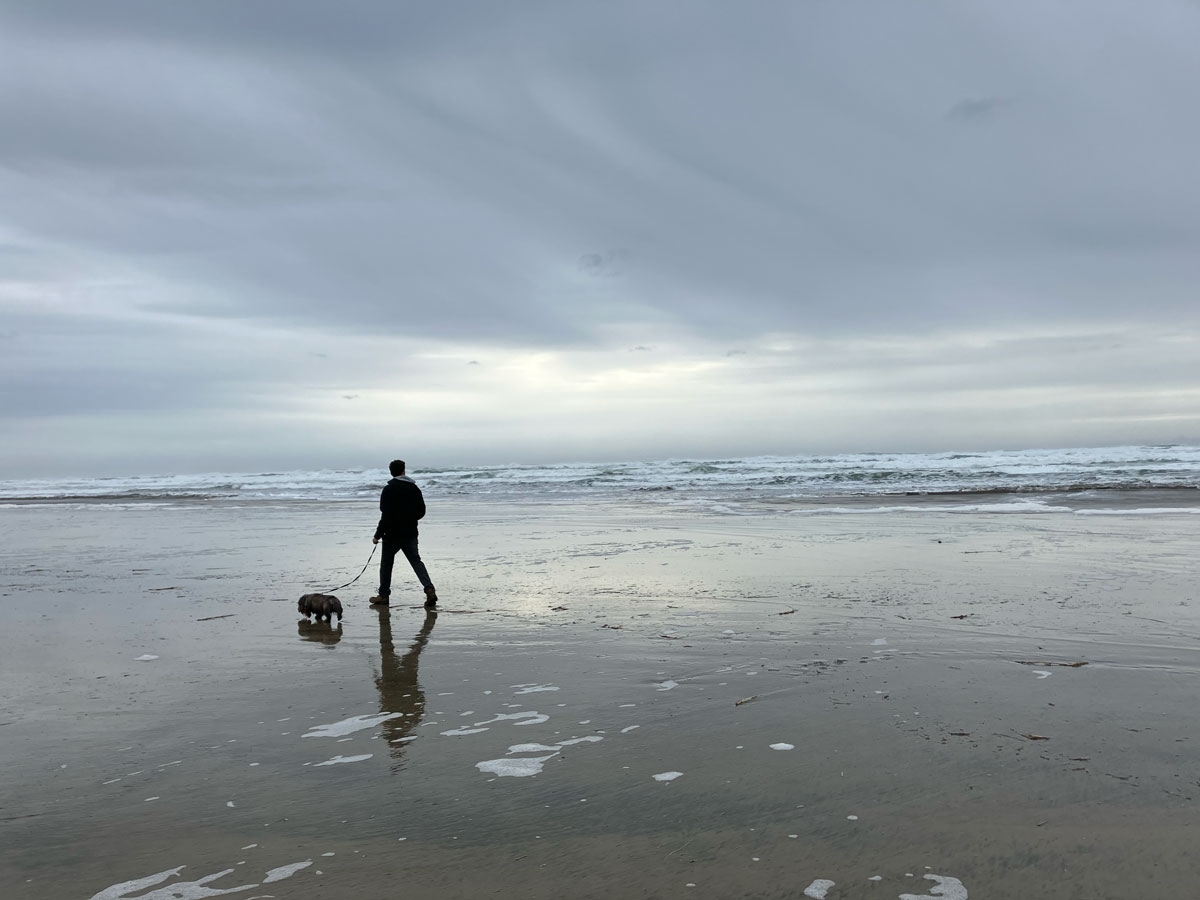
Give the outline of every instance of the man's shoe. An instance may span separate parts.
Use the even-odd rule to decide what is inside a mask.
[[[431,586],[424,589],[426,597],[427,598],[424,605],[427,608],[432,608],[436,606],[438,598],[437,597],[435,588]]]
[[[389,596],[381,595],[373,596],[369,601],[369,605],[380,606],[389,606],[390,601]]]

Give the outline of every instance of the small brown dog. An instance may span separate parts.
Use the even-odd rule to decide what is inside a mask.
[[[336,596],[317,593],[311,593],[300,596],[298,604],[298,612],[306,617],[315,616],[317,621],[331,621],[332,615],[336,614],[341,621],[343,613],[341,604]]]

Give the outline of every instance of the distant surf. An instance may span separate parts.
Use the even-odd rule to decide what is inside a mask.
[[[429,498],[455,498],[512,503],[618,503],[734,514],[787,510],[833,514],[898,508],[946,511],[1045,513],[1079,512],[1150,515],[1200,509],[1200,447],[1172,445],[937,453],[882,453],[670,459],[639,462],[423,468],[412,471]],[[72,503],[120,506],[310,502],[374,502],[385,475],[374,468],[311,471],[158,475],[0,481],[0,505]]]

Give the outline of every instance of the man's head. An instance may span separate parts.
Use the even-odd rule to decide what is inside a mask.
[[[404,461],[396,459],[390,462],[389,467],[390,474],[394,477],[398,477],[405,474],[406,465]]]

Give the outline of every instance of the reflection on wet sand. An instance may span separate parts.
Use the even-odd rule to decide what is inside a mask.
[[[381,665],[375,679],[382,713],[399,713],[400,717],[387,720],[381,727],[393,758],[398,764],[402,759],[406,743],[415,737],[413,733],[421,721],[425,707],[425,697],[418,681],[418,659],[437,620],[437,611],[427,610],[424,622],[410,648],[401,656],[397,656],[393,642],[389,609],[379,608]]]
[[[331,648],[342,639],[342,626],[341,621],[334,627],[330,621],[311,621],[307,619],[299,619],[298,624],[298,633],[301,640],[324,643]]]

